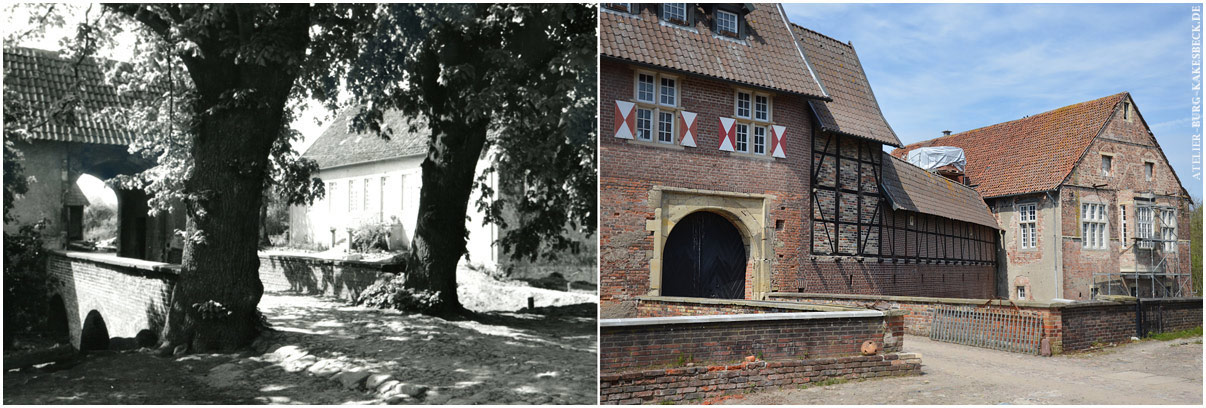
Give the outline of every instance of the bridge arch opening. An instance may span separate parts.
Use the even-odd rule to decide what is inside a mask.
[[[70,324],[65,304],[61,295],[56,294],[52,297],[48,306],[46,332],[53,340],[60,341],[69,342],[70,338]]]
[[[108,350],[110,347],[110,336],[103,318],[98,311],[92,310],[87,314],[81,332],[80,351],[97,350]]]
[[[708,211],[698,211],[687,215],[676,223],[667,238],[662,255],[662,295],[675,296],[732,299],[741,299],[745,298],[746,272],[749,249],[742,232],[727,218],[717,213]]]

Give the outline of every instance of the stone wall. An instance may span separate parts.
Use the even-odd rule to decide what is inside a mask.
[[[402,264],[328,259],[298,255],[289,255],[260,252],[260,278],[266,292],[285,292],[301,294],[328,296],[354,302],[367,287],[380,280],[391,277],[402,269]]]
[[[913,353],[890,353],[881,355],[774,361],[757,361],[731,365],[700,366],[658,369],[617,373],[603,373],[600,377],[600,403],[609,405],[622,404],[677,403],[698,404],[706,398],[764,390],[773,387],[800,386],[835,378],[852,379],[921,374],[921,356]]]

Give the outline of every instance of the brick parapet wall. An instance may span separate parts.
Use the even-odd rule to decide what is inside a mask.
[[[380,280],[389,278],[402,269],[402,264],[327,259],[303,256],[261,253],[259,274],[265,290],[271,292],[289,292],[303,294],[329,296],[351,301],[355,301],[368,286]]]
[[[79,348],[83,326],[90,313],[95,312],[102,320],[110,338],[110,346],[116,348],[130,348],[140,346],[153,346],[159,336],[166,318],[167,306],[179,272],[179,266],[129,258],[119,258],[111,254],[58,251],[50,251],[47,258],[47,270],[52,286],[52,294],[61,297],[67,317],[66,323],[73,346]]]
[[[637,317],[703,316],[717,315],[775,313],[821,311],[841,311],[864,310],[860,308],[806,304],[797,302],[754,301],[744,300],[691,298],[652,296],[637,297]]]
[[[673,403],[700,403],[702,399],[767,389],[774,387],[798,386],[836,378],[853,379],[920,374],[921,356],[913,353],[891,353],[878,355],[779,361],[758,361],[732,365],[700,366],[611,373],[605,373],[600,376],[600,403],[605,404],[636,404],[666,402]]]
[[[601,338],[600,347],[602,372],[613,372],[654,367],[686,362],[726,364],[739,361],[748,356],[757,356],[770,361],[857,355],[863,342],[872,341],[889,351],[900,350],[902,337],[893,333],[893,324],[882,312],[868,311],[820,312],[758,314],[622,319],[605,319],[600,321]]]

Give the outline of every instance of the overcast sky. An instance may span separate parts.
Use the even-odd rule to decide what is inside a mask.
[[[1202,181],[1193,177],[1190,142],[1195,130],[1190,123],[1192,101],[1190,4],[784,4],[791,21],[844,42],[852,42],[888,122],[905,144],[940,137],[942,130],[963,131],[1012,120],[1128,90],[1187,190],[1195,197],[1202,197]]]

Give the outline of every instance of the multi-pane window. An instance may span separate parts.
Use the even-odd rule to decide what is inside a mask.
[[[1161,209],[1160,215],[1161,225],[1161,239],[1165,241],[1163,250],[1166,252],[1172,252],[1176,250],[1176,221],[1175,210],[1171,209]]]
[[[643,108],[639,108],[635,111],[637,115],[636,120],[636,139],[647,141],[652,140],[652,118],[653,110]]]
[[[366,178],[363,181],[363,211],[368,211],[371,209],[370,200],[370,179]]]
[[[1081,207],[1082,213],[1082,247],[1093,249],[1103,249],[1107,247],[1107,237],[1106,230],[1108,225],[1106,217],[1104,204],[1082,203]]]
[[[642,73],[638,73],[637,90],[637,101],[652,103],[654,102],[654,75]]]
[[[674,143],[673,127],[674,125],[673,121],[674,115],[672,112],[666,112],[664,111],[659,113],[658,128],[658,141],[664,143]]]
[[[1119,205],[1120,223],[1120,234],[1121,242],[1123,247],[1127,246],[1129,237],[1128,235],[1128,231],[1126,207],[1125,205]]]
[[[382,176],[380,179],[380,190],[378,202],[378,211],[384,213],[386,197],[388,197],[387,193],[387,189],[389,176]],[[384,217],[384,214],[381,216]]]
[[[765,95],[755,95],[754,112],[754,119],[761,121],[769,121],[769,97]]]
[[[735,115],[740,118],[750,118],[750,112],[751,94],[745,92],[737,91],[736,98]]]
[[[327,201],[328,205],[328,210],[329,214],[333,214],[335,211],[335,206],[336,188],[337,184],[333,182],[330,182],[326,191],[328,199]]]
[[[739,123],[735,125],[735,139],[736,143],[735,150],[739,152],[748,153],[749,151],[749,124]]]
[[[668,106],[677,106],[677,81],[673,78],[663,77],[661,78],[660,97],[660,104]]]
[[[612,10],[625,12],[630,13],[636,12],[633,7],[633,3],[604,3],[605,7]]]
[[[738,33],[738,16],[734,13],[722,10],[718,10],[716,13],[716,29],[719,34],[736,37]]]
[[[688,24],[687,15],[687,3],[664,3],[662,6],[662,18],[672,23],[683,25]]]
[[[1137,228],[1136,235],[1139,240],[1140,248],[1151,249],[1151,241],[1146,241],[1153,238],[1154,233],[1153,224],[1153,208],[1148,206],[1136,206],[1136,216]]]
[[[1024,204],[1018,206],[1019,218],[1019,239],[1020,247],[1024,249],[1033,248],[1037,248],[1037,208],[1036,204]]]
[[[752,129],[754,130],[753,145],[753,153],[763,155],[766,153],[766,134],[767,128],[764,126],[756,126]]]
[[[1017,299],[1022,300],[1026,300],[1026,290],[1025,286],[1016,286]]]
[[[356,192],[353,179],[347,181],[348,195],[348,201],[347,212],[349,213],[353,212],[356,207],[358,198]]]
[[[1112,164],[1112,157],[1108,155],[1101,155],[1101,172],[1102,176],[1109,177],[1111,172]]]

